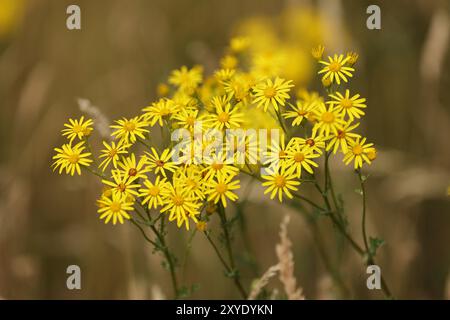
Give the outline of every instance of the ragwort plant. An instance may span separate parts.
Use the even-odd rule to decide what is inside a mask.
[[[98,176],[104,186],[97,203],[99,218],[112,225],[131,222],[162,257],[170,273],[175,299],[189,294],[189,289],[180,285],[177,275],[177,259],[167,244],[167,222],[173,222],[180,228],[203,233],[242,297],[247,298],[248,294],[236,265],[232,242],[231,227],[237,217],[230,217],[227,208],[246,200],[241,191],[240,175],[247,175],[261,184],[266,195],[276,201],[293,206],[306,215],[313,229],[317,229],[317,216],[326,216],[367,266],[375,263],[376,250],[382,241],[368,237],[366,229],[366,179],[363,169],[376,159],[377,152],[373,144],[358,132],[359,123],[365,114],[366,100],[347,86],[354,73],[358,55],[354,53],[336,54],[323,59],[324,47],[318,46],[312,50],[312,57],[317,59],[324,95],[299,89],[296,99],[292,93],[294,84],[271,73],[253,70],[249,50],[252,44],[250,39],[239,37],[232,40],[218,70],[205,77],[201,66],[183,67],[172,72],[167,82],[158,86],[159,99],[145,107],[135,117],[118,119],[110,126],[112,130],[111,139],[102,141],[103,148],[96,157],[91,150],[90,143],[94,129],[94,119],[69,119],[61,133],[68,141],[57,149],[52,167],[61,174],[80,175],[84,170]],[[342,157],[345,165],[350,165],[358,178],[362,200],[362,245],[350,234],[342,199],[334,188],[329,162],[331,157]],[[331,263],[320,237],[316,238],[325,266],[344,297],[349,291],[338,271]],[[216,232],[207,223],[212,219],[220,220],[222,246],[217,243]],[[250,131],[256,120],[259,128],[271,127],[274,122],[281,133]],[[311,187],[318,192],[321,203],[305,196],[301,190]],[[243,128],[244,135],[226,135],[217,140],[217,132],[222,133]],[[389,299],[391,294],[383,278],[382,290]],[[323,181],[316,175],[319,167],[323,173]],[[270,141],[265,148],[261,141],[265,139]],[[266,57],[265,65],[271,65],[270,57]]]

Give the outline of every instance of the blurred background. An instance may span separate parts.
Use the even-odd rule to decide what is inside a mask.
[[[360,54],[356,75],[350,86],[367,98],[369,107],[361,129],[379,148],[378,159],[369,169],[368,198],[369,232],[387,241],[376,256],[395,296],[402,298],[450,299],[450,207],[449,203],[450,167],[450,76],[450,5],[448,0],[404,0],[378,1],[320,0],[316,1],[160,0],[98,1],[0,0],[0,299],[151,299],[171,297],[169,273],[161,267],[161,261],[130,223],[120,226],[104,225],[97,217],[95,201],[100,192],[100,183],[89,175],[73,178],[53,173],[50,167],[54,147],[61,144],[60,129],[68,117],[80,117],[77,98],[87,98],[110,119],[133,115],[156,98],[156,85],[166,80],[171,70],[186,65],[203,64],[207,73],[217,67],[231,36],[242,34],[261,41],[261,53],[282,52],[287,59],[280,67],[283,75],[294,80],[299,87],[318,89],[315,65],[309,53],[313,46],[323,43],[329,53],[353,50]],[[234,232],[238,263],[246,285],[276,262],[275,247],[283,214],[291,214],[289,234],[293,243],[296,276],[308,299],[334,299],[337,295],[320,259],[315,239],[309,224],[294,210],[267,200],[255,186],[245,206],[245,247],[238,227]],[[182,261],[178,270],[181,282],[187,285],[200,284],[191,297],[208,299],[239,298],[204,237],[195,235],[188,255],[184,250],[190,234],[171,225],[169,242]],[[369,292],[365,286],[366,274],[358,256],[345,247],[333,260],[339,263],[345,281],[352,290],[352,297],[381,298],[380,292]],[[353,190],[359,186],[356,176],[339,162],[332,163],[337,187],[345,192],[351,231],[359,239],[360,199]],[[66,287],[66,267],[72,264],[80,265],[82,272],[82,290],[69,291]],[[81,30],[68,31],[66,27],[66,7],[75,3],[81,7]],[[382,30],[368,30],[366,9],[371,3],[381,6]],[[340,244],[327,220],[319,221],[327,250],[333,253]],[[248,259],[248,250],[254,252],[254,259]]]

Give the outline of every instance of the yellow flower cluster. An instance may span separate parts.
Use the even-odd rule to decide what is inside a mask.
[[[89,144],[88,138],[92,130],[93,120],[69,120],[62,133],[70,142],[56,149],[54,169],[59,168],[59,173],[80,174],[82,168],[87,168],[102,178],[104,190],[98,202],[100,218],[115,224],[131,218],[130,212],[143,210],[152,217],[156,214],[167,214],[169,221],[176,221],[178,227],[184,226],[188,229],[192,221],[204,231],[207,217],[218,206],[225,207],[238,200],[239,174],[244,173],[260,180],[270,198],[277,198],[281,202],[284,196],[293,198],[305,174],[312,175],[319,166],[318,157],[343,152],[345,164],[353,162],[355,169],[361,168],[364,162],[370,164],[377,154],[373,145],[354,131],[364,113],[366,99],[348,89],[339,90],[339,86],[353,75],[357,54],[335,55],[322,62],[323,47],[315,48],[311,53],[324,67],[317,72],[330,82],[326,89],[329,95],[323,98],[316,92],[300,91],[297,100],[292,99],[290,92],[294,85],[292,81],[262,74],[261,70],[245,66],[246,57],[252,44],[250,39],[243,37],[232,38],[226,53],[220,62],[221,67],[206,78],[201,66],[183,67],[172,72],[167,81],[158,86],[159,99],[142,109],[142,113],[131,118],[121,118],[111,125],[113,141],[104,141],[98,159],[100,163],[94,162],[98,169],[89,169],[91,152],[82,153]],[[212,130],[223,132],[229,129],[251,129],[255,119],[262,119],[257,128],[269,127],[270,120],[285,131],[277,138],[267,133],[263,135],[247,130],[247,135],[222,137],[219,141],[207,133]],[[178,129],[183,129],[185,142],[174,147],[173,136]],[[262,137],[272,140],[267,150],[263,150],[260,143]],[[75,139],[81,140],[72,146]],[[265,115],[259,118],[261,112]]]

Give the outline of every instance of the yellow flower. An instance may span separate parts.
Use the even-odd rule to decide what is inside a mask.
[[[100,219],[105,219],[104,223],[107,224],[111,219],[114,226],[117,222],[117,220],[120,224],[124,224],[124,218],[129,220],[132,217],[127,212],[133,210],[133,202],[129,200],[126,194],[112,193],[111,197],[102,196],[102,197],[98,202],[99,206],[98,213],[100,213]]]
[[[251,42],[249,38],[247,37],[235,37],[231,39],[230,43],[230,47],[231,51],[236,52],[234,53],[239,53],[244,51],[248,48],[249,48]]]
[[[269,175],[262,175],[261,178],[268,181],[263,182],[261,185],[268,188],[264,191],[264,194],[270,193],[270,198],[273,199],[278,195],[279,202],[282,202],[283,196],[284,195],[291,199],[293,198],[292,191],[297,191],[298,189],[296,186],[300,185],[300,181],[296,180],[296,176],[294,174],[292,170],[286,170],[282,168],[281,169],[269,173]]]
[[[250,90],[253,85],[254,81],[252,77],[244,74],[238,74],[228,80],[223,82],[224,89],[228,96],[228,100],[233,97],[239,102],[243,102],[245,105],[250,99]]]
[[[106,158],[100,163],[99,167],[104,172],[112,160],[114,168],[118,167],[117,166],[117,162],[122,154],[126,154],[128,153],[127,149],[130,145],[126,144],[123,140],[121,140],[116,144],[113,140],[110,145],[107,142],[103,141],[103,146],[104,144],[105,149],[101,150],[102,154],[98,157],[101,158]]]
[[[141,178],[145,179],[147,177],[145,173],[151,170],[146,166],[147,162],[147,158],[145,156],[141,156],[138,163],[136,162],[136,158],[134,153],[130,153],[132,154],[128,157],[124,158],[118,163],[118,168],[119,168],[116,172],[126,177],[133,178]]]
[[[368,153],[373,151],[373,143],[365,143],[367,138],[362,138],[362,140],[358,137],[355,141],[349,140],[349,147],[348,151],[345,155],[343,160],[347,166],[350,162],[354,161],[354,168],[356,169],[361,168],[364,162],[371,164],[371,161],[368,156]]]
[[[203,200],[205,197],[203,190],[204,189],[204,185],[202,177],[202,170],[200,167],[193,165],[187,167],[178,169],[174,175],[173,180],[173,185],[188,189],[188,195],[192,198],[198,200]]]
[[[313,112],[316,107],[316,103],[306,103],[299,101],[297,101],[296,105],[289,104],[289,105],[292,110],[287,112],[283,113],[283,117],[286,119],[294,118],[293,122],[292,123],[293,126],[299,126],[305,118],[307,119],[309,115]]]
[[[314,59],[319,60],[321,60],[324,52],[325,48],[323,45],[319,45],[316,47],[312,48],[311,53]]]
[[[317,131],[321,134],[327,136],[331,133],[336,134],[338,129],[345,124],[342,113],[339,111],[339,107],[331,105],[327,107],[322,103],[315,108],[314,112],[316,115],[316,119],[317,123],[313,126],[313,132]]]
[[[234,175],[227,176],[221,176],[208,182],[207,184],[207,188],[206,194],[208,194],[208,201],[214,201],[215,205],[220,201],[225,209],[227,206],[227,199],[228,199],[234,202],[238,199],[238,196],[232,191],[240,188],[239,180],[232,181]]]
[[[353,52],[348,52],[347,55],[348,58],[349,56],[348,64],[351,66],[353,66],[357,61],[359,57],[359,55],[357,53]]]
[[[234,164],[237,165],[253,164],[257,164],[258,160],[258,156],[260,151],[258,140],[256,132],[242,130],[242,135],[236,134],[227,134],[225,138],[225,146],[227,155],[234,158]]]
[[[347,122],[344,126],[338,129],[337,132],[328,137],[330,140],[327,146],[326,150],[328,151],[333,148],[334,155],[341,146],[341,150],[345,155],[348,151],[348,145],[350,141],[354,141],[355,139],[360,137],[360,135],[356,133],[350,132],[359,126],[359,122],[351,126],[351,122]]]
[[[159,83],[157,87],[157,95],[160,97],[164,97],[168,95],[170,91],[170,89],[168,85],[164,83]]]
[[[285,143],[285,136],[286,135],[282,134],[279,140],[272,139],[270,144],[268,147],[269,151],[264,153],[265,157],[264,165],[268,165],[270,169],[275,170],[281,167],[285,167],[286,163],[287,151],[287,147]]]
[[[71,144],[76,137],[80,140],[90,135],[93,129],[92,127],[93,123],[93,119],[89,119],[84,122],[84,116],[82,116],[79,120],[75,119],[76,120],[70,119],[69,118],[69,123],[65,123],[64,125],[66,128],[62,130],[62,135],[67,137],[70,141]]]
[[[234,75],[236,71],[234,70],[236,69],[219,69],[221,70],[217,70],[214,74],[215,78],[219,81],[226,81],[231,79]]]
[[[138,196],[138,192],[135,189],[140,187],[140,185],[136,183],[132,183],[136,180],[136,177],[131,177],[123,176],[118,173],[113,171],[112,173],[112,177],[113,181],[111,181],[104,179],[103,178],[102,183],[108,186],[112,187],[112,193],[114,194],[116,193],[125,195],[130,196]]]
[[[325,140],[327,140],[326,136],[320,135],[317,131],[313,131],[310,137],[304,138],[303,138],[298,137],[290,139],[292,140],[300,146],[311,149],[311,151],[316,152],[320,154],[322,154],[322,149],[326,148],[325,147]]]
[[[199,117],[199,110],[195,109],[182,109],[181,111],[173,115],[173,118],[176,122],[177,126],[183,128],[188,129],[192,132],[194,128],[195,123],[198,121],[202,121],[204,117],[203,115]]]
[[[201,173],[204,175],[204,180],[210,180],[215,177],[217,178],[225,176],[233,176],[239,173],[239,169],[232,165],[235,159],[228,159],[226,155],[222,152],[217,153],[219,154],[205,155],[203,160],[206,166]]]
[[[220,60],[220,64],[223,69],[236,69],[236,68],[238,64],[238,60],[235,56],[231,55],[226,55]]]
[[[345,116],[347,114],[351,122],[356,118],[360,119],[365,113],[361,110],[367,107],[365,103],[367,99],[361,98],[359,94],[353,95],[355,96],[350,97],[350,92],[348,89],[345,91],[345,95],[342,95],[339,91],[334,94],[330,94],[330,97],[334,100],[326,102],[331,105],[336,105],[340,108],[338,110]]]
[[[59,166],[59,175],[65,169],[66,174],[73,176],[75,172],[79,175],[81,175],[81,166],[89,167],[92,160],[88,158],[92,154],[88,152],[83,154],[83,150],[85,149],[84,140],[72,147],[71,144],[64,144],[61,148],[57,148],[53,149],[58,153],[52,158],[56,161],[52,164],[54,172]]]
[[[278,110],[279,105],[284,106],[285,104],[285,100],[290,98],[288,93],[293,86],[291,80],[287,81],[283,79],[277,77],[274,81],[267,79],[267,81],[257,84],[254,88],[254,96],[253,103],[257,103],[258,108],[262,106],[266,112],[269,106],[273,106],[275,110]]]
[[[144,180],[144,186],[148,188],[143,188],[139,189],[139,197],[143,197],[142,205],[148,204],[148,208],[151,209],[153,208],[156,209],[163,204],[162,196],[168,189],[168,182],[166,182],[166,178],[160,178],[160,176],[157,176],[153,184],[150,180]]]
[[[180,70],[174,70],[169,78],[169,82],[184,91],[191,91],[198,87],[198,86],[202,81],[202,68],[198,66],[194,67],[189,70],[186,66],[182,66]]]
[[[295,171],[298,178],[300,178],[301,174],[302,168],[311,174],[313,174],[313,170],[312,167],[318,167],[318,164],[311,160],[320,156],[320,154],[313,153],[313,149],[306,146],[302,146],[294,142],[291,147],[287,150],[286,163],[286,167],[287,167]]]
[[[324,65],[323,69],[318,72],[320,74],[324,73],[322,80],[328,78],[332,81],[330,82],[335,82],[339,85],[341,82],[341,78],[344,82],[348,82],[347,77],[353,77],[352,72],[356,71],[351,67],[347,67],[346,64],[351,59],[348,56],[344,58],[343,54],[339,55],[335,54],[333,58],[329,56],[328,58],[329,62],[323,61],[318,62]]]
[[[115,121],[116,125],[111,125],[110,128],[116,129],[111,135],[117,139],[122,140],[127,143],[135,143],[138,137],[145,140],[144,134],[149,131],[143,128],[148,125],[146,121],[142,121],[136,116],[135,118],[129,119],[124,118],[120,120]]]
[[[202,232],[204,232],[205,231],[207,227],[207,223],[204,221],[200,221],[196,223],[197,230],[198,230]]]
[[[370,159],[368,160],[374,161],[377,157],[377,151],[375,147],[371,147],[367,152],[367,157]]]
[[[164,193],[163,198],[163,207],[160,212],[162,213],[167,212],[169,213],[169,221],[177,220],[177,226],[181,227],[184,223],[187,230],[189,230],[189,219],[190,217],[196,224],[198,221],[196,216],[200,214],[199,209],[199,204],[189,197],[187,190],[179,187],[175,187],[168,183],[168,190]]]
[[[149,158],[148,161],[149,168],[153,170],[154,169],[155,174],[162,174],[166,178],[166,171],[174,172],[176,168],[176,164],[170,160],[174,152],[169,149],[164,149],[160,156],[155,148],[151,147],[151,152],[153,153],[145,152]]]
[[[239,128],[243,122],[243,114],[239,113],[239,109],[236,105],[232,108],[230,103],[228,101],[224,106],[220,103],[215,103],[215,113],[209,114],[206,121],[210,124],[212,128],[215,128],[221,130],[225,128]]]
[[[158,101],[153,103],[149,106],[142,109],[144,111],[143,118],[150,123],[150,126],[154,126],[157,121],[159,125],[162,126],[164,125],[163,121],[169,119],[174,113],[178,111],[180,105],[175,103],[172,99],[163,98]]]

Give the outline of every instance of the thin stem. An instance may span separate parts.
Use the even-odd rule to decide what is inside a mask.
[[[230,274],[233,278],[235,283],[243,298],[246,299],[248,296],[240,281],[239,276],[238,270],[236,268],[233,254],[232,250],[230,234],[229,233],[228,224],[225,212],[224,206],[220,203],[218,205],[218,213],[220,217],[221,221],[221,225],[223,230],[226,249],[228,254],[229,261],[231,270]]]

